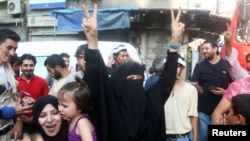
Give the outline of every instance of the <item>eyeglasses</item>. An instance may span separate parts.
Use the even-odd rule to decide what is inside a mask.
[[[78,56],[78,59],[84,59],[85,61],[85,56]]]

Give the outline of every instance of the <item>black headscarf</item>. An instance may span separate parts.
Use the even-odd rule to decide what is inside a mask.
[[[57,98],[51,95],[46,95],[38,98],[34,104],[33,109],[34,127],[35,134],[36,133],[38,133],[43,137],[44,141],[68,141],[68,122],[66,120],[62,119],[62,122],[60,130],[58,134],[53,137],[50,137],[46,135],[44,131],[40,125],[38,121],[39,116],[41,113],[43,109],[47,104],[51,104],[52,105],[58,110],[58,102]]]
[[[144,75],[142,66],[136,63],[132,62],[126,62],[117,68],[114,72],[111,78],[112,82],[113,94],[115,95],[117,104],[122,118],[123,125],[124,125],[130,141],[137,140],[135,141],[145,140],[146,122],[145,116],[146,108],[146,95],[144,91],[143,84],[143,79],[133,80],[126,80],[127,75]]]

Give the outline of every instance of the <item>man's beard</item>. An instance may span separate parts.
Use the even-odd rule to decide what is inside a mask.
[[[23,72],[23,75],[27,78],[29,79],[30,78],[33,76],[33,72]]]
[[[57,71],[55,71],[54,77],[57,81],[58,80],[63,76]]]
[[[215,54],[208,54],[207,57],[204,58],[209,61],[216,57],[217,56],[216,52]],[[204,56],[205,56],[205,55],[204,54]]]

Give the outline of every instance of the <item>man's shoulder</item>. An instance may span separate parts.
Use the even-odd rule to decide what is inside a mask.
[[[77,72],[73,72],[69,74],[66,78],[66,83],[69,82],[70,82],[74,81],[76,76],[78,75]]]
[[[205,59],[201,59],[203,60],[199,60],[196,64],[195,67],[198,68],[196,67],[200,68],[204,68],[202,67],[207,66],[206,60]]]
[[[151,75],[150,78],[149,76],[147,80],[157,79],[158,80],[160,76],[156,74]]]
[[[22,73],[20,76],[17,77],[17,81],[21,81],[22,80],[22,76],[21,78]]]
[[[224,62],[226,62],[229,61],[225,58],[222,58],[221,56],[219,63],[220,61]]]
[[[227,68],[231,66],[230,65],[229,61],[225,58],[220,58],[219,63],[218,61],[216,66],[218,66],[216,67],[220,66],[220,68],[229,69]]]
[[[194,85],[189,82],[185,82],[185,84],[188,88],[193,89],[197,90],[196,89],[196,87]]]
[[[78,71],[76,72],[75,73],[75,77],[77,77],[83,79],[84,74],[83,71]]]
[[[199,60],[196,64],[197,65],[204,64],[206,60],[204,59]]]
[[[34,74],[34,78],[39,80],[42,81],[46,81],[45,78],[43,78],[39,76]]]

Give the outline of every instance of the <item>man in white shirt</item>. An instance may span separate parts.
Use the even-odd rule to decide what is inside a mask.
[[[15,74],[11,67],[10,63],[9,62],[12,56],[14,56],[16,50],[18,46],[18,42],[20,41],[20,37],[18,34],[11,30],[7,29],[0,29],[0,97],[1,101],[0,102],[0,106],[2,113],[2,118],[6,117],[9,119],[0,119],[0,139],[8,140],[6,135],[11,129],[10,135],[16,139],[21,135],[21,130],[17,130],[22,128],[22,121],[17,118],[14,128],[12,128],[13,126],[13,119],[18,116],[25,113],[27,113],[30,111],[24,111],[28,109],[32,107],[32,106],[25,107],[25,108],[20,105],[20,100],[16,103],[17,102],[13,100],[17,95],[16,96],[17,90],[17,82],[15,78]],[[15,104],[19,104],[19,109],[21,109],[20,111],[12,109],[12,112],[8,111],[8,116],[4,115],[6,114],[5,108],[8,107],[13,107]]]
[[[59,89],[65,84],[69,82],[74,81],[75,77],[75,73],[71,73],[66,66],[66,65],[63,59],[60,55],[56,54],[52,54],[51,56],[47,57],[47,58],[44,63],[44,67],[45,65],[50,76],[54,78],[55,79],[51,88],[49,94],[56,96]]]

